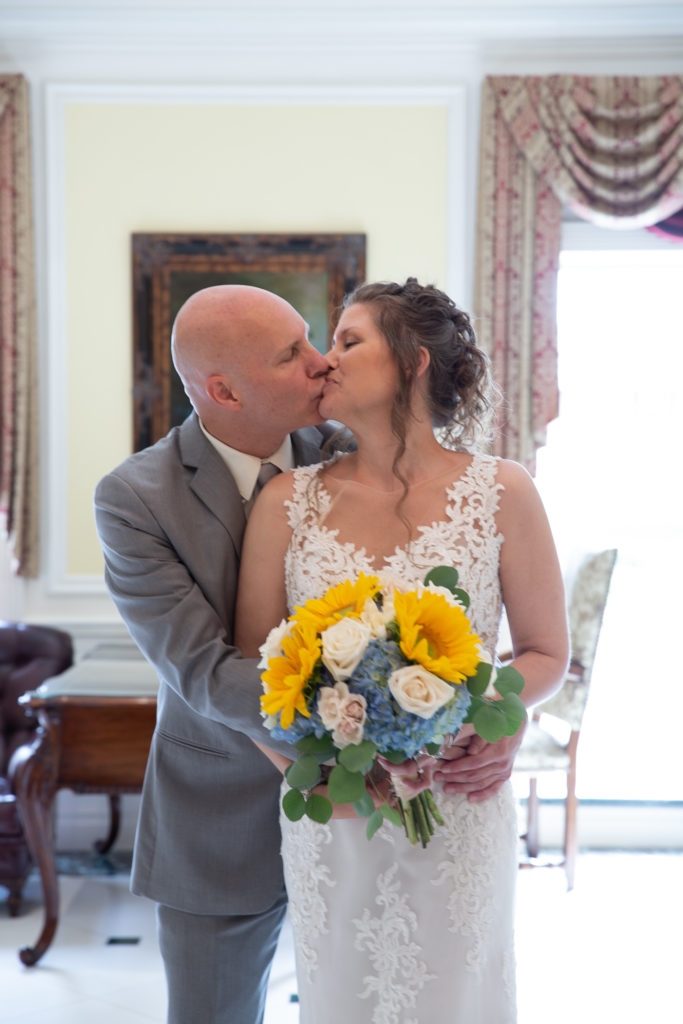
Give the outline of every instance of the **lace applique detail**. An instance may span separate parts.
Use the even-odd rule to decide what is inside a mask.
[[[361,573],[385,571],[410,583],[422,582],[427,571],[436,565],[451,564],[459,570],[461,584],[471,597],[470,616],[485,648],[491,652],[495,651],[501,610],[501,601],[498,571],[500,548],[504,539],[498,530],[495,518],[503,485],[496,483],[498,460],[490,456],[475,455],[464,474],[446,489],[447,501],[444,520],[419,527],[415,538],[407,548],[400,548],[380,566],[375,566],[363,548],[356,548],[351,542],[339,543],[338,532],[321,525],[331,506],[331,495],[317,478],[320,466],[301,467],[294,472],[294,495],[286,504],[293,535],[285,558],[285,575],[290,608],[320,595],[330,586]]]
[[[496,869],[500,859],[510,848],[510,831],[516,828],[514,808],[507,785],[487,802],[477,804],[464,799],[437,798],[445,826],[440,830],[449,858],[438,865],[438,875],[433,881],[434,886],[446,885],[449,894],[447,902],[451,923],[451,931],[459,933],[469,940],[469,949],[466,955],[466,970],[478,973],[485,967],[493,929],[498,926],[496,899]],[[497,814],[490,813],[495,802]]]
[[[358,995],[365,999],[377,996],[378,1001],[371,1018],[373,1024],[399,1024],[400,1009],[415,1008],[416,997],[427,981],[433,978],[420,958],[421,948],[410,938],[417,928],[417,916],[409,907],[407,895],[401,892],[401,886],[396,877],[399,866],[395,864],[377,878],[377,894],[375,902],[380,909],[380,915],[373,917],[369,908],[365,908],[361,917],[353,920],[356,927],[355,949],[366,952],[376,973],[363,979],[366,988]]]
[[[303,818],[292,827],[283,821],[283,857],[285,864],[296,865],[296,870],[286,873],[286,886],[289,897],[289,914],[301,962],[310,980],[317,967],[316,940],[328,931],[328,910],[322,887],[333,888],[335,884],[329,867],[325,865],[321,857],[321,848],[333,840],[330,829]]]

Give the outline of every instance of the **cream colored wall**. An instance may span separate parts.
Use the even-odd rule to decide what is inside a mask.
[[[445,106],[302,106],[67,103],[64,124],[68,335],[68,573],[101,574],[102,560],[92,520],[92,493],[98,478],[131,452],[131,275],[130,234],[136,231],[269,231],[364,232],[367,236],[367,273],[368,279],[418,277],[445,286],[447,239],[447,110]]]

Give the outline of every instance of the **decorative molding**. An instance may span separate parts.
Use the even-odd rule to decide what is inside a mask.
[[[329,53],[352,49],[356,52],[431,50],[525,39],[639,38],[655,35],[663,39],[683,32],[683,12],[679,3],[632,3],[609,0],[593,3],[570,0],[547,0],[542,4],[517,4],[512,0],[472,3],[416,2],[409,0],[347,0],[343,3],[330,0],[225,3],[220,0],[199,3],[145,2],[112,3],[95,0],[75,4],[23,1],[3,4],[2,34],[7,45],[38,43],[71,52],[86,48],[108,53],[120,46],[130,52],[158,53],[199,48],[206,51],[220,49],[224,57],[235,52],[263,52],[283,49],[291,54],[309,51]]]

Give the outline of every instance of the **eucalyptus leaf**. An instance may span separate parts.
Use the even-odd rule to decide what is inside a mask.
[[[469,609],[470,604],[470,600],[469,596],[466,591],[456,588],[452,591],[454,595],[465,610]]]
[[[480,706],[476,708],[472,715],[472,722],[477,733],[487,742],[492,743],[496,742],[506,735],[507,723],[506,717],[502,710],[494,703],[482,702]]]
[[[306,807],[306,800],[299,789],[290,789],[284,796],[282,800],[282,808],[287,818],[291,821],[298,821],[303,817]]]
[[[459,575],[456,569],[450,566],[437,566],[430,570],[425,577],[424,582],[425,586],[430,584],[444,588],[454,593],[459,579]]]
[[[473,697],[481,697],[487,689],[492,673],[492,664],[481,660],[478,665],[474,676],[467,678],[466,685],[468,690]]]
[[[394,808],[385,803],[381,806],[380,810],[384,818],[385,818],[393,824],[402,828],[403,822],[401,816],[397,809]]]
[[[319,764],[317,758],[311,754],[302,755],[288,767],[285,773],[285,777],[292,788],[300,789],[307,789],[312,787],[317,784],[321,776]]]
[[[375,808],[374,802],[369,792],[365,789],[363,796],[358,800],[353,802],[354,809],[359,817],[369,817],[374,812]]]
[[[407,760],[406,752],[393,749],[389,749],[381,752],[383,758],[393,764],[400,764]]]
[[[377,750],[376,744],[369,740],[365,740],[358,744],[352,744],[342,749],[338,756],[338,762],[352,772],[359,771],[363,772],[368,770],[373,763]]]
[[[512,666],[504,666],[498,670],[496,679],[494,683],[495,689],[502,695],[510,692],[517,694],[521,693],[525,684],[524,678],[520,672]]]
[[[380,827],[383,821],[383,816],[381,810],[375,810],[368,820],[366,828],[366,834],[368,839],[371,839]]]
[[[334,755],[335,748],[330,736],[319,737],[313,735],[309,735],[302,738],[294,745],[301,753],[312,754],[318,758],[323,757],[327,759]]]
[[[504,697],[500,704],[506,719],[506,735],[514,735],[527,719],[527,709],[517,695],[513,693],[507,693]]]
[[[351,772],[342,765],[337,765],[330,774],[328,785],[329,798],[335,803],[353,803],[361,799],[365,790],[365,783],[364,776],[359,772]]]
[[[312,793],[305,802],[305,814],[312,820],[321,824],[326,824],[331,818],[333,811],[332,804],[329,799],[317,793]]]

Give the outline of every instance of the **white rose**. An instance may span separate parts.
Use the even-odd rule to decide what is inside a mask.
[[[497,677],[497,670],[493,664],[493,661],[490,653],[484,649],[480,649],[480,659],[485,662],[492,665],[491,675],[486,689],[483,695],[486,698],[494,698],[499,696],[494,684]]]
[[[379,574],[380,585],[383,593],[390,593],[395,590],[399,592],[406,592],[413,589],[413,584],[409,583],[403,578],[388,571],[384,571]]]
[[[395,617],[394,598],[394,590],[386,594],[383,601],[382,610],[382,617],[386,627]]]
[[[351,744],[359,744],[363,737],[363,729],[366,718],[366,700],[361,694],[350,694],[346,696],[340,700],[339,707],[340,715],[338,723],[332,734],[333,742],[341,749]],[[335,686],[346,686],[342,683]]]
[[[420,665],[413,664],[393,672],[388,680],[389,689],[401,708],[427,720],[453,697],[454,691],[452,686]]]
[[[269,660],[282,655],[282,641],[285,636],[289,634],[291,625],[287,620],[283,619],[279,625],[270,630],[264,642],[259,649],[261,656],[261,660],[258,666],[259,669],[267,669]]]
[[[361,613],[360,621],[367,625],[370,631],[371,639],[386,640],[386,622],[383,612],[378,606],[372,598],[368,598]]]
[[[467,610],[460,600],[447,588],[436,585],[432,583],[425,585],[419,583],[415,589],[419,597],[426,592],[439,594],[445,598],[449,605],[453,607],[458,607],[467,612]]]
[[[369,627],[363,622],[357,619],[346,616],[323,632],[321,636],[322,642],[322,660],[336,681],[342,681],[349,678],[360,661],[366,649],[371,636]]]

